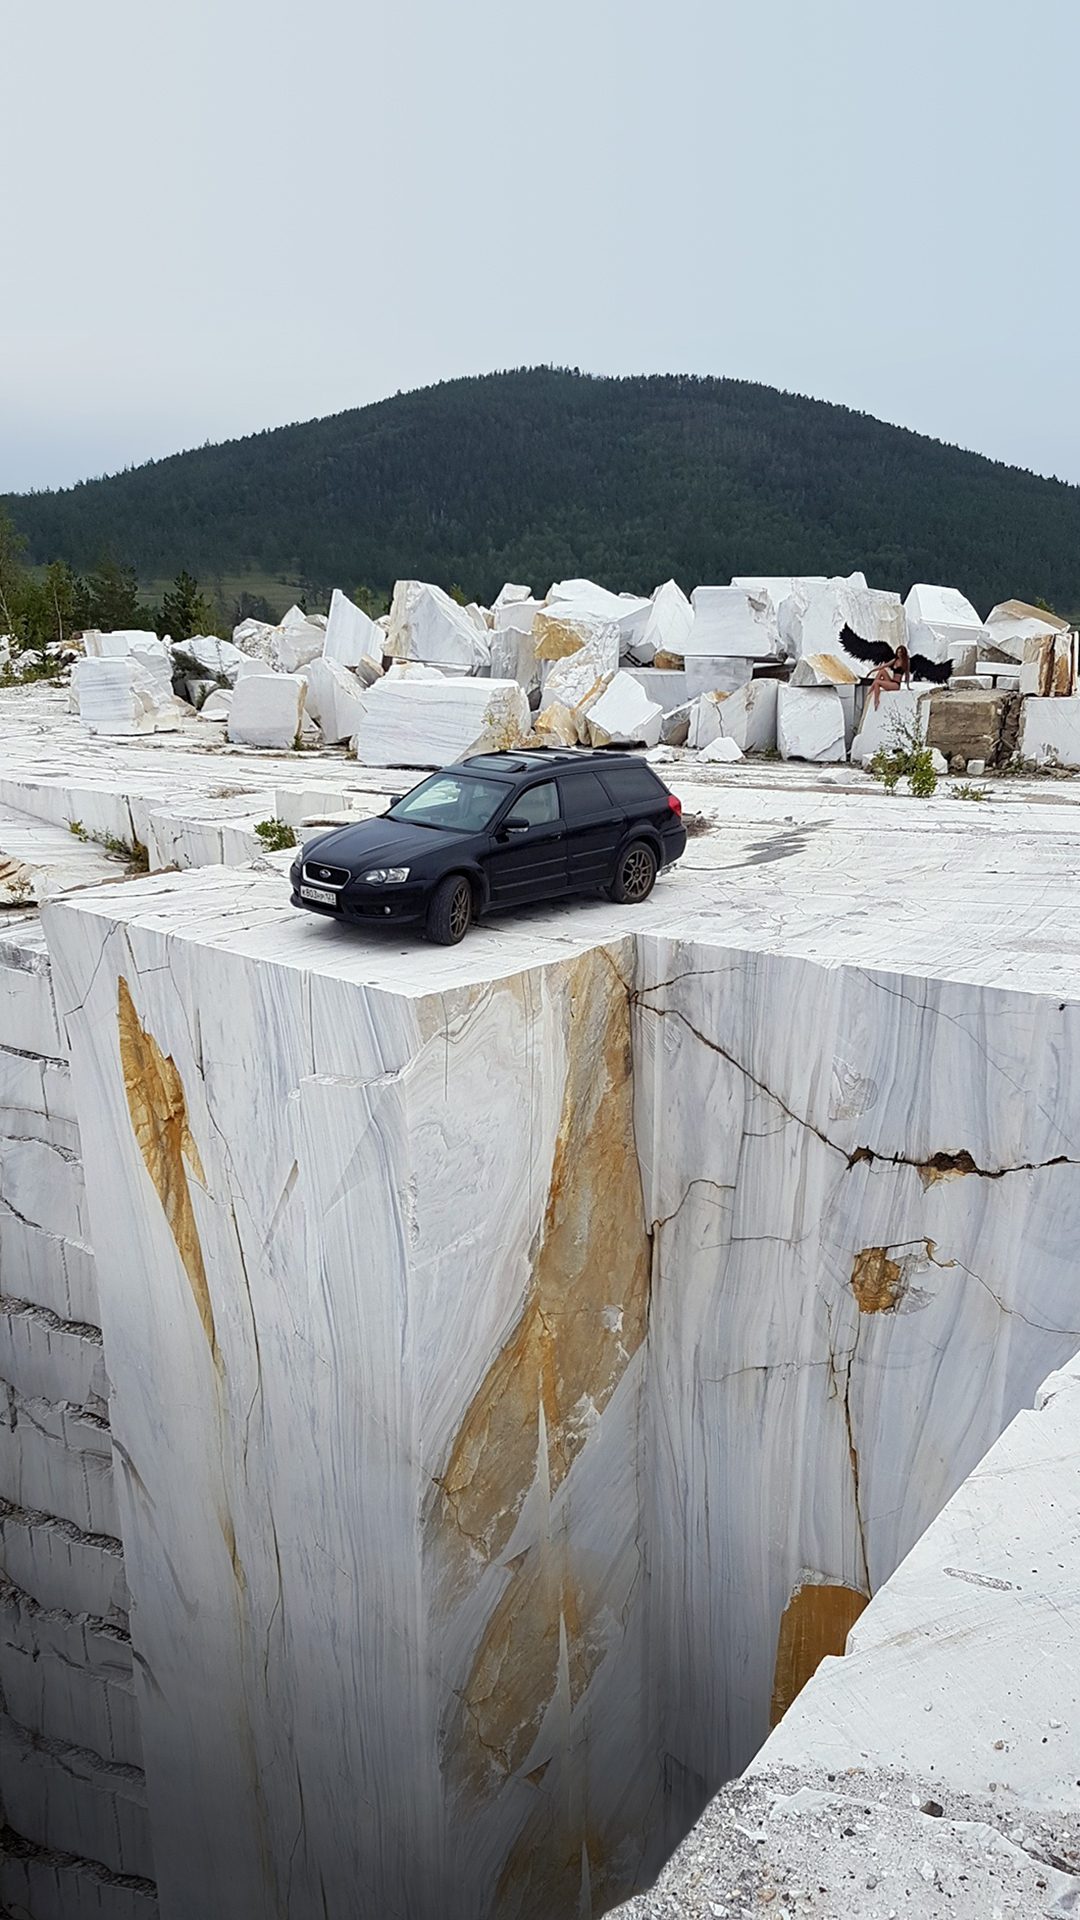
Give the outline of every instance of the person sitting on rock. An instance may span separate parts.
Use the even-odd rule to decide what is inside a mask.
[[[869,692],[872,696],[875,712],[878,708],[882,692],[899,690],[904,686],[910,686],[911,676],[910,656],[907,647],[901,644],[897,648],[894,656],[877,667],[869,685]]]

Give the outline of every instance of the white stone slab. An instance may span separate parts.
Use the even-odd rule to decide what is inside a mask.
[[[228,718],[228,738],[236,743],[265,747],[290,748],[300,730],[306,686],[303,678],[293,674],[251,672],[243,675],[237,681]]]
[[[239,671],[249,664],[249,655],[230,641],[213,636],[196,635],[181,643],[173,643],[171,653],[174,666],[178,672],[187,672],[187,661],[193,661],[212,678],[225,680],[230,687],[234,685]]]
[[[143,655],[158,647],[164,652],[163,645],[155,632],[148,630],[115,630],[105,631],[89,629],[82,634],[83,650],[87,657],[108,658],[126,658],[135,648]]]
[[[862,676],[857,674],[836,655],[826,654],[806,654],[798,660],[791,675],[791,684],[798,686],[820,686],[847,687],[855,685]]]
[[[779,684],[777,700],[777,745],[783,759],[801,759],[820,762],[842,761],[846,759],[844,712],[836,689],[799,687],[789,684]]]
[[[1068,621],[1018,600],[1010,600],[996,605],[986,617],[986,635],[990,644],[1020,663],[1024,657],[1024,641],[1045,635],[1057,636],[1068,632]]]
[[[439,587],[415,579],[396,582],[390,613],[386,651],[400,660],[418,661],[441,667],[459,674],[473,674],[486,669],[490,659],[489,640],[479,630],[467,612]]]
[[[687,740],[686,744],[690,749],[700,751],[721,735],[720,713],[729,696],[716,692],[708,692],[700,696],[690,709]]]
[[[780,655],[780,642],[775,609],[767,595],[732,586],[698,586],[691,595],[694,623],[683,649],[688,661],[693,656],[765,659]]]
[[[958,671],[970,671],[965,662],[967,649],[985,644],[988,636],[975,608],[960,591],[954,588],[917,583],[910,590],[904,603],[907,620],[909,649],[935,661],[954,660]]]
[[[637,596],[609,591],[586,579],[572,579],[553,584],[546,598],[547,612],[559,618],[582,617],[601,623],[611,623],[618,629],[620,653],[628,651],[637,645],[651,616],[652,604],[650,600]]]
[[[437,681],[396,678],[391,672],[363,695],[363,715],[351,745],[358,759],[369,766],[440,767],[474,751],[511,747],[530,732],[529,709],[523,690],[515,681],[441,679]]]
[[[498,611],[512,604],[532,600],[532,589],[528,586],[507,582],[500,590],[493,603],[493,611]]]

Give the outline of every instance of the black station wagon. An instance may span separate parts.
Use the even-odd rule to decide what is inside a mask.
[[[603,889],[617,902],[641,902],[651,893],[658,870],[678,860],[687,845],[680,804],[641,757],[608,751],[591,753],[534,749],[477,756],[431,775],[375,819],[330,830],[306,842],[291,870],[292,904],[353,922],[421,925],[428,938],[445,946],[459,942],[475,917],[490,910]]]

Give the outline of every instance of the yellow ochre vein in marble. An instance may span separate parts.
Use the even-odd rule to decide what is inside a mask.
[[[198,1235],[188,1178],[188,1166],[200,1185],[206,1184],[200,1159],[190,1128],[183,1084],[172,1057],[164,1055],[153,1036],[142,1027],[126,978],[118,977],[118,1016],[120,1056],[130,1117],[141,1155],[159,1198],[190,1285],[215,1364],[219,1364],[217,1338],[201,1243]]]
[[[633,1133],[633,1093],[628,994],[606,955],[593,951],[567,968],[567,1072],[542,1233],[523,1312],[469,1406],[439,1481],[439,1498],[428,1520],[451,1576],[451,1599],[458,1599],[507,1545],[538,1472],[548,1499],[558,1491],[646,1334],[652,1257]],[[509,1576],[480,1636],[445,1752],[445,1766],[469,1800],[484,1802],[526,1761],[547,1709],[561,1685],[572,1711],[605,1651],[594,1605],[561,1528],[555,1538],[536,1539],[506,1565]]]

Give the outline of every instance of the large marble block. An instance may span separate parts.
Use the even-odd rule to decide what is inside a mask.
[[[585,723],[589,744],[594,747],[641,744],[652,747],[659,743],[662,706],[650,698],[633,675],[626,671],[619,671],[612,678],[604,690],[586,709]]]
[[[917,582],[910,590],[904,603],[910,649],[933,661],[959,660],[965,657],[970,648],[982,649],[989,637],[975,608],[958,589]]]
[[[1032,697],[1023,700],[1018,748],[1020,759],[1041,766],[1051,765],[1080,768],[1080,695],[1062,697]]]
[[[674,579],[669,579],[654,591],[648,616],[630,650],[634,660],[647,667],[658,653],[683,658],[693,625],[694,613],[690,601]]]
[[[241,675],[237,680],[228,717],[227,730],[230,741],[251,746],[287,748],[292,746],[301,729],[306,684],[299,674],[257,671]]]
[[[846,757],[846,739],[844,709],[838,693],[834,688],[820,687],[807,688],[787,683],[779,685],[777,700],[777,744],[782,758],[822,762],[843,761]]]
[[[86,657],[74,663],[71,682],[79,716],[91,733],[120,736],[174,729],[179,723],[177,704],[172,694],[168,664],[163,678],[150,672],[132,653],[117,657]]]
[[[358,760],[369,766],[440,767],[473,751],[513,748],[529,730],[529,709],[524,691],[515,680],[398,678],[393,669],[363,695],[363,711],[351,745]]]
[[[305,712],[309,712],[319,727],[324,741],[332,745],[350,739],[362,721],[364,710],[364,686],[354,671],[335,658],[323,655],[312,661],[302,672],[306,683]]]
[[[775,751],[777,744],[777,710],[779,681],[764,678],[750,681],[722,702],[717,711],[720,733],[736,743],[744,753]]]
[[[273,1912],[287,1886],[289,1912],[407,1913],[423,1920],[595,1912],[635,1882],[663,1777],[644,1632],[641,1420],[651,1254],[633,1134],[632,945],[624,941],[519,975],[451,985],[406,955],[369,988],[370,957],[283,910],[263,880],[217,869],[69,899],[48,922],[72,1038],[76,1094],[100,1119],[86,1145],[119,1459],[121,1516],[133,1618],[148,1795],[163,1915]]]
[[[308,616],[295,604],[288,611],[271,636],[269,648],[269,660],[275,669],[286,674],[295,674],[323,651],[327,627],[325,618],[318,616]]]
[[[824,581],[796,580],[779,613],[780,635],[792,658],[821,654],[837,658],[859,678],[868,678],[873,669],[868,663],[848,654],[841,645],[840,632],[846,623],[862,640],[888,646],[893,651],[908,640],[905,610],[897,594],[868,588],[862,573]]]
[[[404,580],[396,582],[387,631],[386,651],[397,659],[417,661],[465,675],[478,673],[486,669],[490,660],[490,644],[486,633],[480,630],[467,611],[436,585],[414,580]]]
[[[698,586],[691,595],[694,622],[683,649],[686,656],[704,656],[708,658],[769,658],[781,653],[775,608],[766,593],[759,594],[740,587]]]

